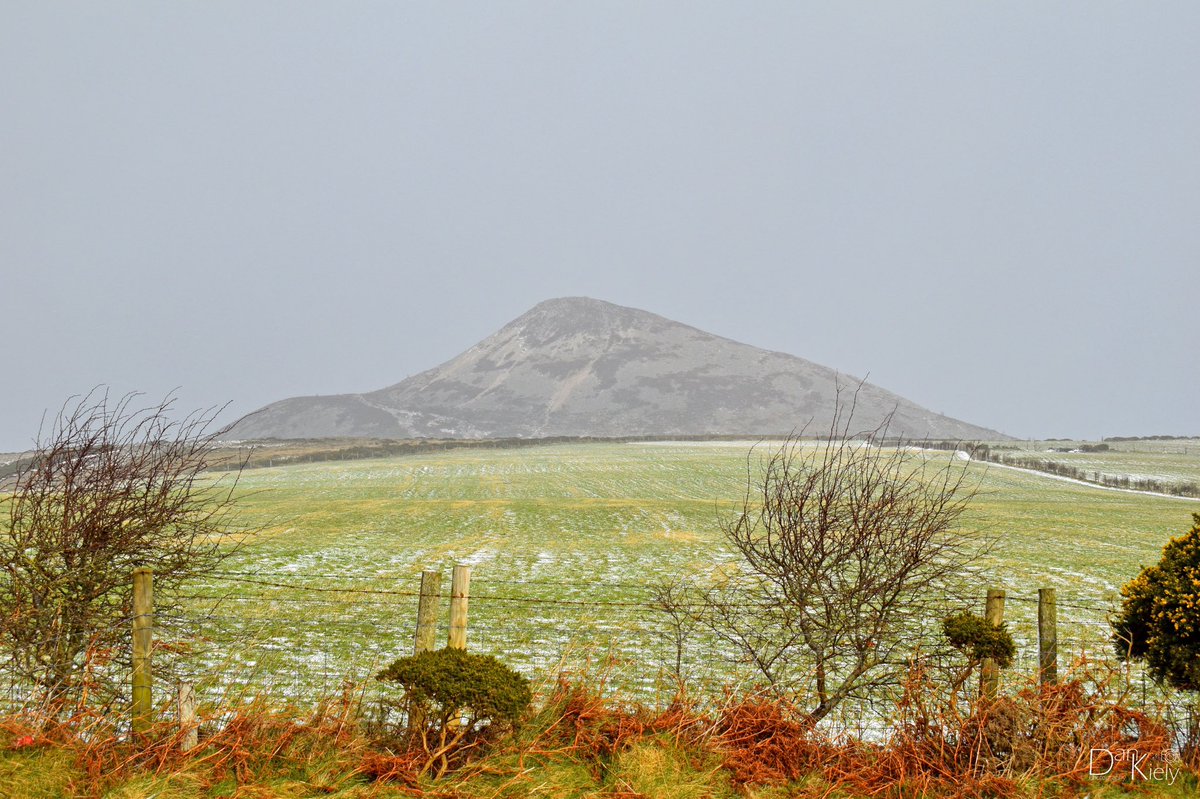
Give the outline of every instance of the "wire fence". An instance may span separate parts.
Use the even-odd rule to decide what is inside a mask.
[[[155,612],[153,625],[156,693],[167,696],[180,681],[195,685],[200,696],[215,702],[267,693],[302,704],[328,697],[347,681],[365,684],[393,659],[412,653],[418,601],[419,575],[263,571],[218,571],[162,602]],[[469,649],[496,656],[533,679],[551,679],[563,672],[598,674],[611,694],[639,701],[658,701],[676,689],[678,667],[694,687],[718,692],[722,686],[753,681],[755,675],[735,650],[696,624],[688,628],[686,646],[659,596],[662,586],[652,582],[481,578],[472,578],[469,599]],[[1111,651],[1107,618],[1115,606],[1109,601],[1070,595],[1058,603],[1060,662],[1066,663],[1083,652]],[[1009,592],[1006,618],[1018,646],[1016,672],[1038,673],[1037,596]],[[34,690],[9,668],[4,696],[12,707],[28,699]],[[101,633],[110,638],[127,630],[132,619],[125,616]],[[680,600],[670,608],[685,617],[704,605]],[[447,641],[448,623],[443,612],[438,631],[439,641]],[[125,666],[118,656],[110,666],[118,671]]]
[[[214,656],[229,657],[234,641],[243,644],[233,658],[242,667],[261,667],[285,676],[303,692],[304,684],[329,685],[337,676],[377,671],[393,659],[412,652],[418,592],[401,587],[379,587],[381,578],[324,574],[298,575],[238,572],[217,574],[206,587],[186,595],[188,614],[177,622],[208,630],[208,664],[216,665]],[[469,602],[469,648],[497,656],[532,677],[542,674],[562,663],[564,667],[584,667],[588,658],[641,656],[653,651],[658,610],[651,601],[653,585],[624,583],[618,585],[568,580],[505,580],[490,578],[472,580]],[[653,661],[645,673],[633,681],[647,688],[646,675],[659,676]],[[448,636],[448,622],[443,617],[437,634],[443,642]]]

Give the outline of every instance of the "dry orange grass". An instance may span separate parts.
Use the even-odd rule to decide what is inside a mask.
[[[716,705],[702,707],[682,696],[660,710],[605,701],[601,683],[561,680],[548,688],[534,716],[519,729],[438,781],[418,776],[423,757],[371,736],[363,725],[363,709],[351,690],[302,716],[263,697],[220,713],[219,722],[207,725],[196,749],[181,751],[182,732],[165,723],[132,740],[107,715],[84,708],[20,713],[0,720],[0,765],[7,754],[40,750],[68,753],[76,775],[70,788],[44,796],[105,797],[121,786],[149,778],[165,784],[179,775],[189,775],[190,796],[299,796],[534,797],[673,797],[802,796],[967,799],[1021,799],[1135,788],[1157,795],[1156,786],[1134,786],[1118,768],[1108,775],[1089,774],[1091,749],[1169,753],[1173,734],[1160,719],[1129,707],[1115,674],[1106,666],[1086,664],[1057,686],[1028,685],[993,702],[952,703],[922,668],[912,668],[889,733],[878,741],[831,737],[805,722],[803,710],[762,695],[727,695]]]

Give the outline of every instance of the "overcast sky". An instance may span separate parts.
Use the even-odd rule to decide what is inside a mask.
[[[447,360],[547,297],[583,295],[641,308],[739,341],[800,356],[870,380],[936,411],[1023,437],[1200,433],[1200,4],[1194,3],[1035,3],[244,3],[0,3],[0,323],[3,333],[0,451],[28,447],[44,411],[97,384],[159,396],[177,386],[182,408],[231,403],[228,419],[287,396],[374,390]]]

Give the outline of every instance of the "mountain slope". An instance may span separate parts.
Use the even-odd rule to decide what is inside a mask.
[[[240,420],[229,435],[239,438],[408,437],[506,437],[785,433],[808,425],[810,431],[828,428],[839,384],[845,400],[859,381],[795,356],[763,350],[704,332],[651,313],[586,298],[564,298],[543,302],[456,358],[387,388],[364,394],[293,398],[274,403]],[[858,392],[855,429],[872,429],[888,411],[895,411],[891,432],[917,438],[997,439],[1002,434],[937,414],[867,383]]]

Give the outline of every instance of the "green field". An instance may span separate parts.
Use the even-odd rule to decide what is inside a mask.
[[[576,444],[514,449],[461,450],[385,459],[322,463],[250,470],[242,476],[245,520],[268,530],[224,567],[228,575],[196,587],[184,610],[161,619],[160,641],[183,644],[164,680],[183,674],[213,688],[246,683],[311,696],[314,687],[333,689],[346,674],[366,675],[411,649],[419,571],[438,567],[447,575],[456,561],[473,565],[470,647],[500,656],[536,678],[609,660],[614,689],[646,699],[665,686],[664,668],[671,658],[671,643],[662,632],[662,614],[648,607],[647,584],[670,575],[710,573],[734,558],[722,541],[718,523],[734,511],[746,482],[748,442]],[[964,524],[993,535],[998,545],[979,565],[979,604],[988,585],[1003,586],[1009,593],[1007,616],[1022,647],[1017,669],[1032,670],[1036,588],[1058,588],[1062,658],[1068,660],[1083,650],[1107,652],[1105,610],[1121,584],[1157,558],[1166,540],[1186,530],[1200,503],[1094,488],[991,465],[970,464],[981,490]],[[701,681],[722,682],[745,675],[702,639],[689,652],[688,671]]]

